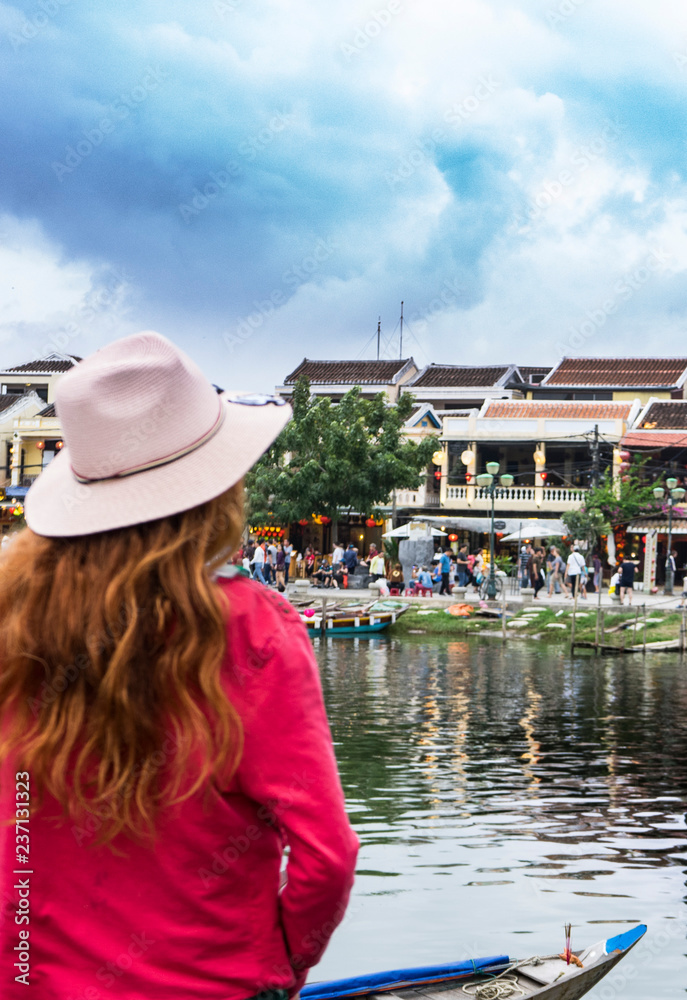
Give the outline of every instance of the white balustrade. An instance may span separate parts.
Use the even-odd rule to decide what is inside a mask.
[[[503,503],[512,502],[527,502],[536,503],[536,491],[541,489],[542,501],[541,505],[557,504],[578,503],[583,501],[587,492],[584,488],[570,487],[549,487],[519,486],[515,485],[511,487],[498,487],[497,500]],[[461,486],[448,486],[446,493],[447,501],[468,502],[468,489],[474,490],[474,502],[480,501],[490,505],[491,499],[488,488]]]

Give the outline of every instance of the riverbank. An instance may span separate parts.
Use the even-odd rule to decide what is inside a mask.
[[[572,642],[573,620],[575,616],[575,645],[581,647],[599,645],[606,652],[612,653],[644,648],[645,639],[647,648],[658,648],[657,644],[666,644],[670,647],[679,648],[683,618],[682,611],[671,609],[666,611],[641,607],[622,608],[578,608],[576,616],[571,605],[563,608],[529,606],[507,614],[506,629],[506,641],[525,639],[554,644],[568,643]],[[463,637],[467,635],[480,635],[503,638],[502,618],[485,618],[475,614],[465,617],[456,617],[447,613],[445,608],[434,608],[427,604],[410,608],[386,633],[390,636],[420,636]]]

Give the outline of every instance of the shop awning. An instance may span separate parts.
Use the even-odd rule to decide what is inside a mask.
[[[512,517],[502,518],[495,516],[495,531],[507,534],[519,533],[522,529],[522,538],[545,538],[549,536],[563,536],[568,534],[568,530],[560,519],[544,519],[520,517]],[[491,533],[491,517],[440,517],[430,516],[424,519],[438,527],[480,533]]]
[[[667,534],[668,532],[668,518],[648,518],[644,521],[639,521],[629,525],[626,532],[637,534],[645,534],[649,531],[654,530]],[[687,519],[680,519],[673,517],[671,531],[673,535],[687,535]]]

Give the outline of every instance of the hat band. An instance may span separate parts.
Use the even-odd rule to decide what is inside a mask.
[[[72,474],[79,483],[88,484],[110,481],[128,477],[139,473],[170,464],[194,452],[204,445],[217,434],[224,421],[226,414],[226,407],[220,403],[220,410],[216,421],[212,428],[198,440],[187,446],[167,456],[108,476],[98,477],[86,477],[81,475],[72,467]]]

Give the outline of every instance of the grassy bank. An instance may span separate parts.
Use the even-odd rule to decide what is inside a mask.
[[[647,611],[645,626],[643,609],[631,608],[603,609],[603,634],[600,627],[599,639],[607,647],[621,648],[643,644],[645,627],[647,643],[679,640],[682,615],[680,611]],[[426,608],[411,608],[387,632],[393,636],[442,636],[446,637],[484,634],[499,637],[502,632],[501,619],[482,618],[476,615],[465,618],[449,616],[443,609],[432,608],[429,602]],[[570,642],[572,629],[573,607],[558,608],[530,606],[507,615],[507,634],[509,639],[535,639],[540,642]],[[584,606],[578,609],[575,630],[575,642],[596,642],[597,607]]]

